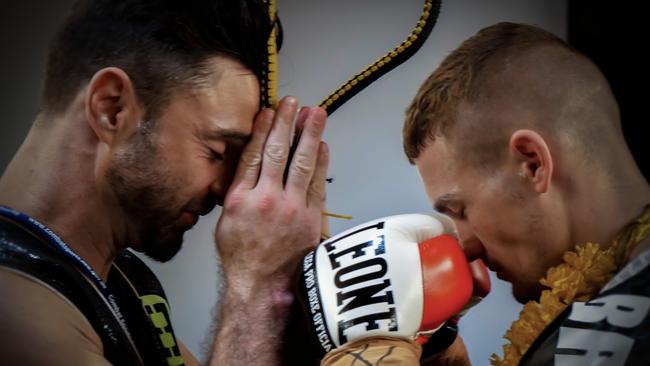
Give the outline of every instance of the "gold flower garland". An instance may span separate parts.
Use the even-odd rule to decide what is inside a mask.
[[[521,358],[541,332],[564,310],[575,301],[587,301],[594,297],[599,291],[621,268],[626,262],[630,252],[650,233],[650,205],[647,205],[640,217],[623,229],[608,250],[602,250],[598,244],[588,243],[584,245],[577,245],[574,251],[568,251],[563,256],[564,263],[549,269],[545,278],[540,280],[541,284],[549,289],[542,292],[539,302],[529,301],[522,310],[518,320],[514,321],[504,337],[511,342],[503,346],[504,357],[493,354],[490,361],[493,366],[517,366]]]

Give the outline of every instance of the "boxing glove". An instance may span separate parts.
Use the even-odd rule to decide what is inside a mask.
[[[450,219],[440,214],[430,215],[410,214],[388,217],[361,225],[330,238],[304,257],[298,280],[297,296],[302,304],[321,355],[349,342],[376,336],[384,336],[410,339],[423,343],[449,319],[459,312],[470,299],[473,291],[473,281],[469,265],[461,248],[453,235],[454,227]]]

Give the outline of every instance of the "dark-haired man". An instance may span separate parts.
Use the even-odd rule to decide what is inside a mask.
[[[536,27],[503,22],[482,30],[455,49],[422,85],[407,112],[404,128],[404,146],[408,159],[417,166],[432,207],[453,219],[467,258],[482,258],[499,277],[512,283],[514,298],[528,305],[507,336],[513,343],[507,346],[504,359],[493,359],[494,365],[647,365],[650,352],[650,187],[635,163],[623,136],[617,103],[604,76],[593,63],[556,36]],[[419,364],[421,348],[409,336],[391,340],[360,337],[326,355],[324,365],[408,365]],[[458,340],[430,364],[469,365],[462,341]],[[363,332],[363,323],[355,331]],[[337,319],[326,319],[335,325]],[[409,307],[408,303],[394,306]]]
[[[301,254],[319,240],[328,152],[321,139],[326,120],[323,110],[303,108],[296,121],[305,129],[284,183],[292,125],[298,112],[295,98],[283,98],[276,110],[259,110],[260,79],[264,45],[271,25],[260,1],[83,0],[78,3],[51,45],[41,109],[26,139],[0,180],[0,351],[3,363],[25,365],[198,364],[174,335],[165,296],[154,275],[125,248],[132,248],[162,262],[170,259],[181,248],[183,234],[218,203],[224,207],[215,235],[226,278],[218,331],[211,358],[212,364],[276,364],[282,331],[291,299],[288,282]]]

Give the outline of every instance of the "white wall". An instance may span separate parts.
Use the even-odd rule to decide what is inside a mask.
[[[328,186],[328,208],[334,212],[354,215],[353,221],[332,220],[331,225],[332,233],[378,217],[400,213],[427,212],[431,209],[421,185],[416,169],[408,164],[402,151],[401,132],[404,111],[420,84],[450,51],[481,28],[503,20],[536,24],[561,36],[566,37],[566,1],[516,0],[485,1],[477,0],[448,0],[443,2],[439,20],[429,39],[415,56],[359,94],[332,115],[325,135],[331,151],[330,174],[336,181]],[[296,95],[303,104],[317,104],[339,85],[404,39],[418,19],[422,4],[421,0],[331,0],[325,1],[303,0],[278,0],[278,11],[284,26],[284,44],[280,57],[280,94]],[[155,267],[171,299],[176,331],[195,353],[200,353],[199,347],[210,323],[210,310],[214,301],[217,279],[211,234],[217,214],[213,213],[188,234],[185,247],[172,263]],[[501,351],[503,333],[517,316],[520,306],[511,299],[509,285],[493,277],[493,292],[461,321],[461,331],[474,365],[487,365],[490,354]]]
[[[326,135],[332,154],[330,173],[337,180],[327,188],[330,211],[354,215],[352,222],[333,220],[331,226],[333,233],[374,218],[400,213],[431,211],[415,168],[406,163],[401,146],[401,127],[404,110],[421,83],[450,51],[481,28],[500,21],[524,22],[539,25],[561,36],[566,37],[566,0],[443,0],[440,18],[430,38],[417,55],[354,98],[332,116]],[[316,104],[348,78],[403,40],[419,16],[422,0],[277,0],[285,31],[285,42],[280,59],[281,93],[295,95],[305,104]],[[0,171],[4,168],[23,138],[35,114],[39,83],[46,43],[57,21],[61,18],[71,1],[39,2],[35,0],[6,5],[0,18],[0,48],[4,51],[0,60],[0,79],[4,92],[0,104],[4,119],[0,126]],[[163,283],[170,299],[176,332],[196,355],[203,355],[202,346],[212,322],[211,312],[217,299],[218,271],[212,236],[218,213],[217,209],[187,234],[185,247],[171,263],[151,264]],[[495,279],[492,294],[462,320],[461,330],[474,365],[487,365],[489,354],[500,351],[501,337],[520,308],[511,298],[509,286]]]

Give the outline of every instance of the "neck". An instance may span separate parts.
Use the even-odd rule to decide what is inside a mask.
[[[30,131],[27,137],[0,179],[0,203],[31,216],[51,229],[105,281],[107,278],[111,263],[122,248],[116,244],[115,232],[94,181],[94,148],[91,134],[83,130],[82,123],[71,123],[67,115],[59,119],[38,121]]]
[[[573,235],[573,244],[582,244],[588,242],[598,243],[604,248],[611,246],[614,240],[624,226],[636,219],[643,211],[646,205],[650,204],[650,187],[630,155],[625,159],[620,159],[618,167],[611,169],[605,173],[587,175],[589,182],[582,187],[589,187],[579,194],[581,202],[576,203],[576,216],[573,224],[573,228],[579,228]],[[641,253],[650,246],[650,240],[644,240],[631,253],[630,260]]]

